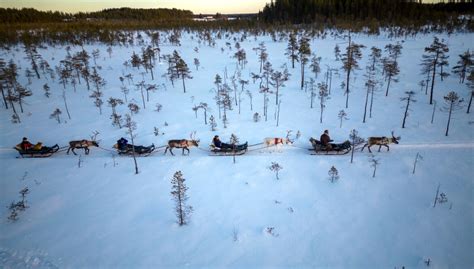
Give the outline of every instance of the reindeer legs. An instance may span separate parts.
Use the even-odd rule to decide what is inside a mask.
[[[188,148],[187,147],[183,147],[182,154],[183,155],[189,155],[190,152]],[[187,154],[184,154],[184,151],[187,150]]]

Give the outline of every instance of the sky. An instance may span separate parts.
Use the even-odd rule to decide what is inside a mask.
[[[107,8],[129,7],[136,8],[173,8],[191,10],[194,14],[205,13],[255,13],[262,9],[269,0],[134,0],[103,0],[99,1],[93,0],[0,0],[0,7],[9,8],[18,8],[29,7],[45,11],[49,10],[69,12],[73,13],[81,11],[95,11]]]
[[[46,11],[50,10],[55,11],[60,11],[72,13],[82,11],[86,12],[97,11],[107,8],[129,7],[134,8],[173,8],[190,10],[195,14],[205,13],[208,14],[221,13],[225,14],[232,13],[255,13],[261,10],[269,0],[134,0],[102,0],[98,1],[94,0],[0,0],[0,7],[7,8],[21,8],[26,7]],[[437,2],[440,0],[422,0],[426,3],[433,2]]]

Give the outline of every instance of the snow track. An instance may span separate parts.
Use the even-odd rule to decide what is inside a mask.
[[[392,151],[411,149],[446,149],[444,150],[453,149],[474,149],[474,143],[464,142],[455,142],[453,143],[417,143],[401,144],[395,145],[391,144]],[[246,155],[255,156],[270,156],[276,154],[284,154],[287,152],[301,151],[305,155],[310,155],[306,153],[309,147],[291,145],[293,146],[288,146],[277,149],[273,146],[267,147],[250,148],[245,154],[237,155],[241,157]],[[0,148],[0,158],[9,158],[14,149],[6,148]],[[166,156],[160,153],[161,149],[159,149],[146,156],[140,156],[140,158],[147,157],[159,157],[163,155],[164,158]],[[119,156],[115,150],[111,150],[100,147],[98,148],[104,153],[108,152],[123,158],[130,156]],[[110,156],[99,155],[96,149],[96,153],[92,152],[87,158],[93,158],[108,157]],[[59,152],[48,158],[59,158],[64,155],[58,153],[66,151],[61,149]],[[199,157],[208,156],[210,155],[198,154],[196,152],[190,156],[193,157]],[[198,152],[209,153],[210,151],[198,147]],[[84,154],[78,154],[76,155],[71,154],[65,156],[70,156],[73,158],[80,155],[84,157]],[[356,147],[355,153],[360,152],[361,147]],[[376,146],[372,149],[373,153],[378,151]],[[383,147],[380,152],[384,152],[386,151]],[[15,155],[18,159],[22,159],[21,157]],[[167,156],[168,158],[172,158],[174,156]],[[180,153],[179,156],[183,156]],[[293,153],[288,155],[294,155]],[[22,158],[27,159],[29,158]]]

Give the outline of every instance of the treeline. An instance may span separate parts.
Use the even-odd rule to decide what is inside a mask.
[[[32,23],[40,23],[67,22],[93,19],[98,20],[121,20],[144,21],[152,21],[175,20],[190,19],[193,15],[192,11],[173,9],[141,9],[123,8],[105,9],[101,11],[93,12],[65,13],[63,12],[41,11],[31,8],[16,9],[12,8],[0,8],[0,18],[2,18],[2,23],[9,24]]]
[[[259,18],[269,23],[279,22],[284,23],[325,23],[333,25],[341,21],[351,21],[355,20],[368,22],[372,21],[376,21],[382,25],[393,24],[403,25],[406,24],[425,24],[433,22],[438,23],[446,22],[450,18],[458,19],[456,15],[467,14],[473,14],[474,6],[471,0],[454,3],[422,4],[417,1],[403,0],[304,0],[272,0],[271,3],[267,4],[259,15]]]

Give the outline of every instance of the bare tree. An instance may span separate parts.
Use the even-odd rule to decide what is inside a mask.
[[[194,209],[186,203],[188,199],[187,193],[188,187],[184,184],[185,180],[181,171],[176,171],[171,180],[172,188],[171,194],[175,203],[175,209],[176,215],[178,219],[178,224],[181,226],[187,224],[189,221],[190,216]]]
[[[416,155],[413,167],[412,174],[415,174],[416,167],[418,162],[419,161],[423,160],[422,154],[421,156],[418,152],[417,155]]]
[[[372,154],[369,159],[370,164],[371,162],[371,167],[373,167],[374,168],[372,177],[375,178],[377,167],[380,163],[380,159],[374,158],[376,157]]]
[[[66,92],[63,88],[62,96],[63,100],[67,115],[68,115],[68,119],[71,119],[71,116],[68,108],[67,101]]]
[[[415,93],[414,91],[406,91],[405,93],[407,96],[399,99],[402,101],[407,101],[404,114],[402,125],[402,128],[405,128],[406,119],[408,115],[409,107],[411,102],[416,102],[416,100],[412,97],[416,94]]]
[[[276,179],[279,180],[279,171],[283,169],[283,168],[279,163],[275,162],[271,162],[271,165],[267,168],[271,171],[275,172]]]

